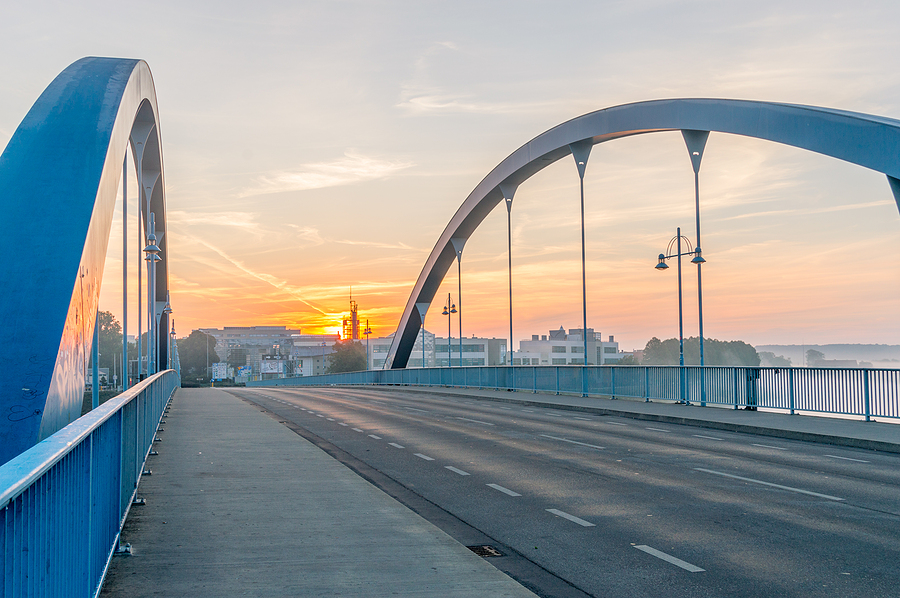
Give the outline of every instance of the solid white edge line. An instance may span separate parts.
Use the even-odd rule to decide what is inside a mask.
[[[391,442],[392,443],[388,443],[389,445],[399,449],[401,449],[405,448],[405,447],[399,444]]]
[[[851,458],[844,457],[833,455],[826,455],[824,456],[837,459],[863,463],[870,463],[869,461]]]
[[[644,545],[636,545],[635,548],[669,563],[677,566],[692,573],[700,572],[704,572],[705,570],[701,568],[648,546]]]
[[[542,434],[540,436],[560,441],[578,445],[592,448],[602,450],[606,449],[604,447],[590,444],[558,437]]]
[[[434,459],[430,457],[420,453],[414,453],[414,455],[427,461],[433,461]]]
[[[465,476],[470,475],[469,473],[459,469],[452,466],[445,466],[445,468],[458,474],[461,475]]]
[[[695,470],[711,474],[772,487],[789,491],[836,501],[844,501],[845,499],[796,488],[772,483],[715,471],[702,468],[694,468]]]
[[[518,497],[522,495],[499,485],[491,483],[485,485],[513,497]]]
[[[546,509],[546,511],[563,518],[573,522],[584,527],[592,527],[596,525],[594,524],[582,519],[564,512],[557,509]]]

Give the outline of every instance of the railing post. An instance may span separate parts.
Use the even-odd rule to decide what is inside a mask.
[[[611,385],[612,399],[616,399],[616,393],[615,378],[616,366],[610,366],[611,376]]]
[[[536,394],[537,390],[537,367],[532,366],[533,374],[533,394]]]
[[[788,369],[789,373],[789,400],[790,414],[795,416],[795,402],[794,379],[794,370],[792,367]]]
[[[646,366],[642,366],[644,367],[644,388],[645,402],[650,402],[650,398],[649,377],[650,368]]]
[[[864,377],[864,398],[865,420],[867,422],[871,421],[870,396],[869,371],[868,369],[863,369],[862,373]]]
[[[560,395],[560,370],[559,366],[555,366],[556,372],[556,395]]]

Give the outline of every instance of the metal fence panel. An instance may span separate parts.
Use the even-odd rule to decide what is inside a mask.
[[[94,410],[0,467],[0,588],[5,596],[88,596],[97,595],[136,490],[144,463],[166,404],[178,384],[178,374],[173,369],[157,374]]]

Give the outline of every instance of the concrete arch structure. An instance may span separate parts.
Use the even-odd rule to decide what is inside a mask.
[[[0,157],[0,205],[6,230],[0,239],[7,285],[0,299],[4,321],[0,333],[5,371],[0,378],[0,465],[80,416],[105,258],[127,148],[130,144],[141,189],[141,216],[146,227],[147,209],[156,214],[157,245],[161,248],[155,288],[162,331],[167,331],[167,314],[161,313],[168,287],[164,171],[156,94],[149,66],[142,60],[89,57],[76,61],[56,77],[30,109]],[[165,364],[168,342],[158,342],[160,361]]]
[[[515,151],[491,171],[468,196],[444,230],[428,258],[408,300],[385,362],[385,368],[405,368],[422,321],[419,308],[430,304],[448,270],[457,256],[455,247],[466,241],[497,204],[504,200],[511,202],[519,185],[550,164],[573,153],[585,163],[591,147],[596,144],[638,134],[665,131],[719,132],[752,137],[801,148],[862,166],[885,174],[900,209],[900,120],[820,107],[753,101],[719,99],[668,99],[626,104],[592,112],[561,124],[539,135]]]

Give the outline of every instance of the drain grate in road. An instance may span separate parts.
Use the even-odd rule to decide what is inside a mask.
[[[476,545],[474,546],[467,546],[467,548],[474,552],[477,555],[483,557],[494,557],[505,556],[501,552],[492,546],[488,545]]]

